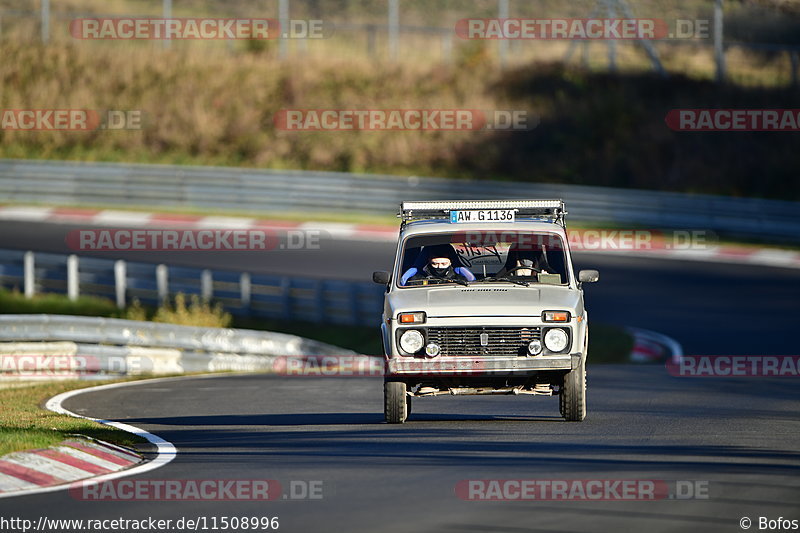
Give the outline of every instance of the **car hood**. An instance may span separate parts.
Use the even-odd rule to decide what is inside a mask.
[[[522,316],[539,316],[543,310],[568,310],[580,312],[576,308],[580,300],[580,291],[564,287],[549,286],[525,287],[514,285],[500,285],[472,284],[468,287],[457,286],[399,289],[388,295],[393,317],[399,312],[425,311],[429,317]]]

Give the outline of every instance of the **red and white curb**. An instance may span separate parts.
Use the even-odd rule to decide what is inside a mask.
[[[290,231],[317,231],[334,239],[379,242],[396,242],[399,228],[392,226],[324,222],[314,221],[304,222],[238,217],[139,212],[120,210],[53,207],[21,206],[0,206],[0,220],[81,224],[117,228],[145,227],[150,228],[221,229],[259,230],[283,233]],[[656,238],[651,248],[640,248],[615,241],[609,246],[594,248],[571,245],[573,252],[626,256],[633,255],[645,257],[724,263],[746,264],[795,268],[800,268],[800,252],[770,247],[725,245],[710,244],[688,248],[671,248]]]
[[[98,210],[79,208],[44,207],[26,206],[0,206],[0,220],[84,224],[88,226],[170,228],[203,229],[228,229],[273,231],[277,233],[294,230],[307,231],[319,231],[336,239],[351,239],[381,242],[390,242],[397,239],[397,227],[325,222],[300,222],[240,217],[191,215],[163,213],[152,213],[115,210]]]
[[[105,442],[80,439],[64,440],[58,445],[47,448],[15,452],[0,457],[0,495],[15,491],[57,485],[80,480],[129,468],[143,461],[142,457],[128,450]]]
[[[637,328],[629,327],[625,330],[633,337],[634,343],[633,347],[629,356],[629,361],[637,363],[652,363],[668,361],[679,362],[683,355],[683,349],[679,342],[669,336],[649,330]]]
[[[45,406],[50,411],[96,422],[138,435],[156,447],[155,458],[143,463],[143,458],[123,448],[106,443],[94,444],[101,447],[98,451],[84,441],[69,440],[53,448],[12,453],[0,458],[0,472],[6,476],[0,479],[0,498],[37,494],[69,489],[77,483],[91,485],[123,477],[141,474],[164,466],[175,458],[177,451],[174,445],[158,436],[131,425],[79,415],[64,408],[63,402],[80,394],[155,382],[171,381],[178,378],[160,378],[103,385],[64,392],[48,400]],[[94,456],[91,460],[86,455]]]

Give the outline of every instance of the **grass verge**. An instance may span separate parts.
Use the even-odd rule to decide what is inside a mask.
[[[44,409],[44,403],[50,398],[63,392],[114,382],[118,380],[106,381],[63,381],[19,387],[0,389],[0,456],[16,451],[47,447],[58,443],[72,435],[78,434],[124,446],[130,447],[148,442],[143,438],[99,423],[55,413]]]

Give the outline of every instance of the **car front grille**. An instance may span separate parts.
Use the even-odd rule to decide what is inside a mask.
[[[477,327],[469,328],[444,327],[440,328],[427,328],[427,342],[436,344],[440,346],[440,355],[447,356],[527,356],[527,345],[533,340],[541,340],[541,327]]]

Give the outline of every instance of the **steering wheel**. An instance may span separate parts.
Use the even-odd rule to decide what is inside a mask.
[[[524,269],[533,271],[536,274],[543,272],[543,270],[534,266],[521,265],[512,268],[508,270],[505,274],[507,276],[518,270]]]

